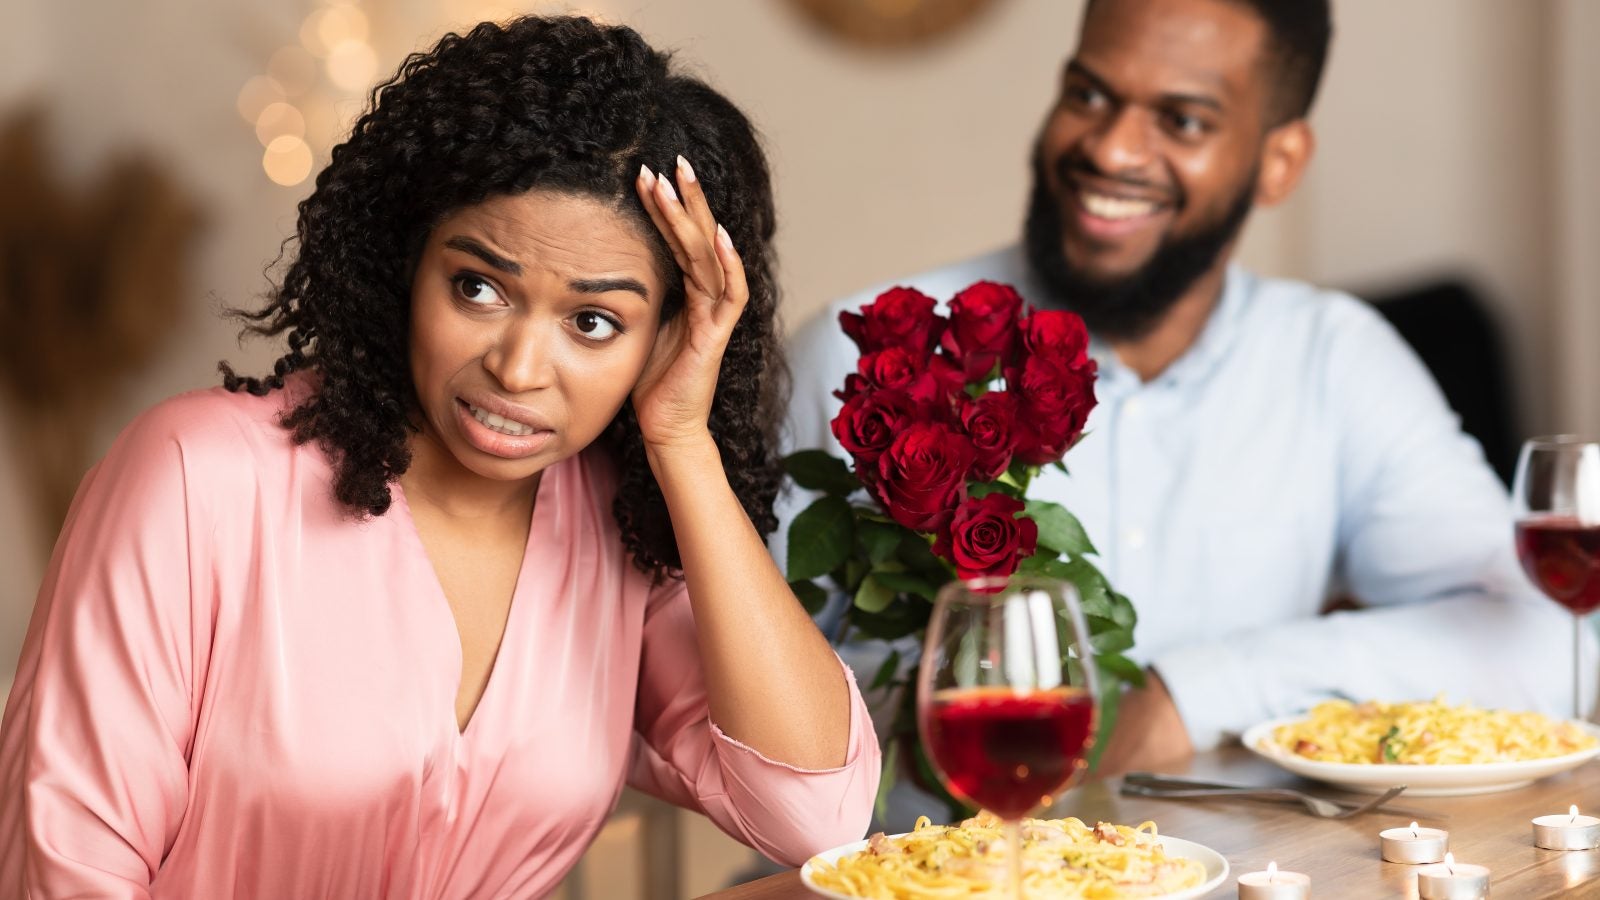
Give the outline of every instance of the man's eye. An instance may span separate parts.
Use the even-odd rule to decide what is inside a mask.
[[[1065,95],[1068,103],[1074,106],[1084,108],[1092,108],[1102,105],[1106,99],[1104,93],[1093,87],[1085,85],[1068,85],[1065,90]]]
[[[1176,134],[1182,137],[1190,138],[1202,136],[1206,131],[1205,123],[1197,117],[1177,112],[1172,112],[1167,114],[1168,127]]]
[[[587,338],[597,341],[609,340],[621,331],[620,327],[608,317],[597,312],[586,310],[577,314],[574,318],[574,324],[578,331]]]
[[[471,275],[460,275],[452,279],[457,295],[467,302],[480,305],[492,305],[500,301],[500,297],[493,286],[487,280]]]

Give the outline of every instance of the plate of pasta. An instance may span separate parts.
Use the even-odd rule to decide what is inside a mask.
[[[1535,713],[1456,706],[1438,700],[1398,703],[1330,701],[1317,705],[1307,715],[1264,722],[1248,730],[1242,737],[1245,747],[1295,774],[1363,792],[1378,792],[1398,784],[1408,785],[1407,795],[1438,796],[1488,793],[1515,789],[1586,763],[1600,753],[1600,727],[1584,722],[1554,719]]]
[[[1158,834],[1152,821],[1135,827],[1098,823],[1092,827],[1075,818],[1050,820],[1028,819],[1023,822],[1023,875],[1028,896],[1091,900],[1120,900],[1126,898],[1189,900],[1203,896],[1226,880],[1229,865],[1220,854],[1197,843]],[[801,869],[801,880],[814,893],[837,900],[908,900],[932,897],[957,897],[972,900],[1009,898],[1007,847],[1000,820],[984,813],[957,826],[936,826],[921,817],[912,832],[890,836],[881,834],[813,856]]]

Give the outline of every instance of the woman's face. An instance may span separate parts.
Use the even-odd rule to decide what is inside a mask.
[[[665,289],[652,249],[635,223],[592,198],[536,190],[517,196],[495,198],[451,214],[428,236],[412,284],[411,372],[424,414],[423,435],[443,447],[463,468],[483,477],[506,482],[528,478],[589,445],[612,420],[637,382],[656,339]]]

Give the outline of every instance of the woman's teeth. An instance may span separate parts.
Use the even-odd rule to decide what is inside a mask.
[[[511,436],[526,436],[534,434],[536,429],[515,421],[509,420],[476,407],[469,404],[469,409],[474,418],[488,428],[497,432]]]
[[[1151,201],[1119,198],[1085,191],[1081,191],[1079,196],[1084,208],[1091,214],[1099,218],[1111,220],[1123,220],[1151,214],[1157,209],[1157,204]]]

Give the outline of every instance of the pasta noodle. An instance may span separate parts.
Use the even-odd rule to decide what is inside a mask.
[[[816,885],[848,896],[878,900],[910,900],[914,898],[1009,898],[1007,844],[1000,820],[986,813],[955,826],[934,826],[923,816],[911,833],[896,837],[873,834],[866,849],[842,857],[834,864],[812,860],[812,880]],[[1100,823],[1092,828],[1075,818],[1052,820],[1025,819],[1023,823],[1023,879],[1028,896],[1096,900],[1155,897],[1202,884],[1205,880],[1205,867],[1197,860],[1168,856],[1156,841],[1157,829],[1152,821],[1133,828]]]
[[[1434,701],[1393,703],[1330,701],[1316,705],[1305,719],[1275,728],[1271,741],[1282,749],[1309,760],[1341,763],[1442,765],[1510,762],[1562,756],[1595,746],[1596,738],[1571,722],[1553,720],[1537,713],[1479,709],[1468,706],[1451,706],[1438,697]]]

